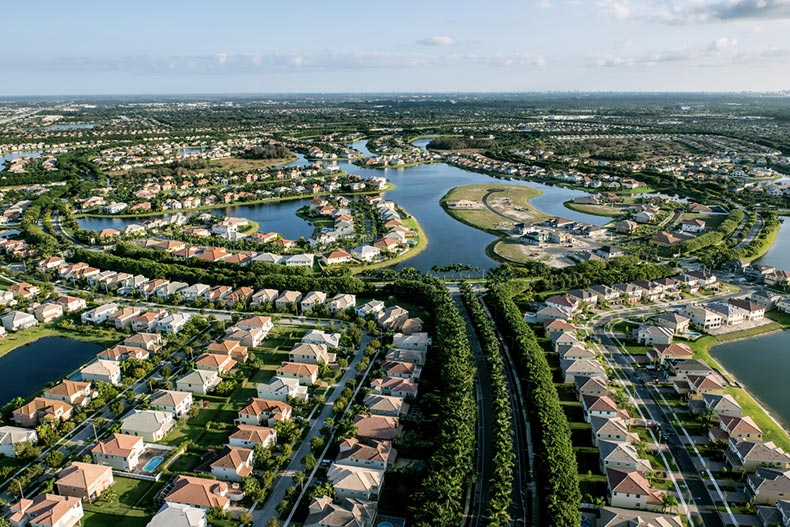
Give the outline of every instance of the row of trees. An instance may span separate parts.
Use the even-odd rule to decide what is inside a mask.
[[[560,404],[559,397],[553,382],[552,371],[534,333],[524,321],[520,311],[507,292],[502,281],[490,282],[488,301],[502,333],[509,336],[511,349],[515,352],[521,380],[531,402],[529,406],[532,435],[536,446],[535,463],[542,506],[543,524],[558,527],[574,527],[578,525],[581,496],[577,477],[578,471],[567,418]]]
[[[493,397],[492,401],[494,437],[494,471],[490,483],[490,490],[488,507],[486,512],[487,524],[492,527],[505,527],[510,525],[511,518],[508,511],[512,502],[514,465],[512,409],[509,401],[507,384],[505,378],[503,358],[500,352],[500,343],[493,324],[482,304],[468,284],[464,284],[462,290],[464,303],[470,315],[481,345],[488,369]]]
[[[425,276],[420,280],[399,280],[387,288],[404,300],[412,300],[424,306],[430,306],[435,316],[435,338],[432,345],[432,360],[441,367],[437,388],[434,392],[437,396],[435,417],[437,421],[437,430],[433,437],[434,449],[427,463],[427,473],[418,496],[416,526],[421,527],[455,527],[463,523],[465,494],[474,473],[475,436],[477,411],[474,386],[476,373],[472,351],[467,338],[465,324],[454,301],[442,282],[431,277]]]

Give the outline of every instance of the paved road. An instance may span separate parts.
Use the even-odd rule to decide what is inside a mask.
[[[255,527],[263,527],[272,518],[278,518],[279,514],[276,510],[277,505],[284,500],[286,490],[293,485],[293,473],[304,470],[301,459],[311,452],[310,443],[312,438],[321,436],[320,430],[323,426],[326,419],[332,416],[332,406],[342,393],[342,389],[335,389],[326,401],[325,405],[319,409],[317,415],[313,415],[309,421],[309,430],[305,438],[300,445],[294,452],[288,466],[274,481],[272,491],[263,507],[253,512],[254,523]],[[349,380],[357,376],[356,366],[364,356],[362,352],[368,345],[370,338],[366,333],[363,338],[354,358],[340,380],[337,386],[343,386]],[[305,482],[305,486],[309,483]]]
[[[751,229],[749,233],[744,237],[744,239],[735,246],[735,249],[739,249],[748,245],[758,236],[762,229],[764,223],[762,217],[758,215],[755,220],[754,224]]]
[[[493,412],[492,405],[493,398],[488,367],[479,341],[467,311],[458,293],[453,293],[453,298],[466,325],[466,331],[470,346],[474,354],[477,376],[475,384],[477,404],[476,478],[474,490],[467,514],[468,521],[466,525],[473,527],[482,527],[485,520],[484,516],[487,509],[490,496],[489,488],[493,473],[494,443],[492,417]]]

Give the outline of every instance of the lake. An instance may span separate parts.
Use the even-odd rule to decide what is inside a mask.
[[[760,400],[779,421],[786,427],[790,426],[790,401],[787,390],[787,380],[790,376],[790,331],[786,330],[753,338],[725,343],[715,346],[711,351],[711,355],[729,372],[734,375],[747,391]]]
[[[0,406],[17,396],[27,397],[41,389],[49,383],[60,379],[88,361],[103,349],[100,345],[57,336],[43,338],[15,349],[0,358]]]
[[[454,219],[441,208],[439,201],[449,190],[457,186],[470,184],[501,183],[530,186],[544,192],[530,202],[544,213],[600,226],[612,220],[608,218],[576,212],[564,207],[563,202],[588,193],[563,187],[517,180],[509,181],[451,166],[444,163],[437,163],[397,169],[370,169],[357,166],[347,161],[332,162],[344,171],[364,177],[385,176],[395,185],[395,189],[386,193],[386,198],[396,202],[419,221],[428,238],[428,247],[421,253],[395,267],[414,267],[422,271],[429,271],[433,265],[445,266],[454,263],[463,263],[487,269],[497,267],[497,263],[485,254],[485,249],[496,237],[468,226]],[[295,216],[295,211],[306,204],[306,199],[259,205],[244,205],[212,210],[217,214],[246,217],[259,223],[262,232],[275,231],[290,239],[297,239],[301,236],[309,237],[312,233],[312,226]],[[84,229],[100,230],[104,228],[122,229],[130,223],[139,223],[144,219],[116,218],[80,218],[79,222]],[[368,155],[367,140],[360,140],[349,145]],[[285,166],[301,166],[308,163],[300,154],[297,160]],[[425,146],[429,139],[415,140],[416,146]]]
[[[0,156],[0,171],[6,170],[4,164],[6,160],[11,160],[23,157],[27,157],[31,158],[40,156],[42,152],[38,151],[25,151],[23,152],[14,152],[6,154]]]
[[[785,221],[780,225],[780,229],[775,242],[763,256],[755,261],[754,263],[762,264],[772,266],[784,270],[790,270],[790,222]]]

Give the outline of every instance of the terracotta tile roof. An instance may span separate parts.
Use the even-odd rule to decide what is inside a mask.
[[[126,458],[134,450],[143,446],[143,441],[142,437],[116,433],[97,443],[90,451],[94,453],[99,453],[107,455]]]
[[[216,506],[223,508],[227,507],[229,500],[225,495],[229,489],[226,483],[210,479],[200,478],[188,476],[177,476],[174,482],[172,491],[166,496],[165,500],[167,501],[192,505],[205,508],[210,508]]]

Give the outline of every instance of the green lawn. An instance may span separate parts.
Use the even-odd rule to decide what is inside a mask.
[[[141,527],[147,524],[154,512],[153,499],[156,493],[164,484],[163,482],[155,482],[116,477],[111,489],[117,497],[110,503],[104,501],[101,497],[93,502],[84,504],[85,515],[82,523],[84,527]]]
[[[751,417],[754,421],[763,431],[765,441],[772,441],[778,446],[786,451],[790,451],[790,437],[787,432],[770,417],[761,406],[751,395],[741,388],[732,386],[725,388],[725,393],[732,395],[738,403],[743,408],[743,414]]]

